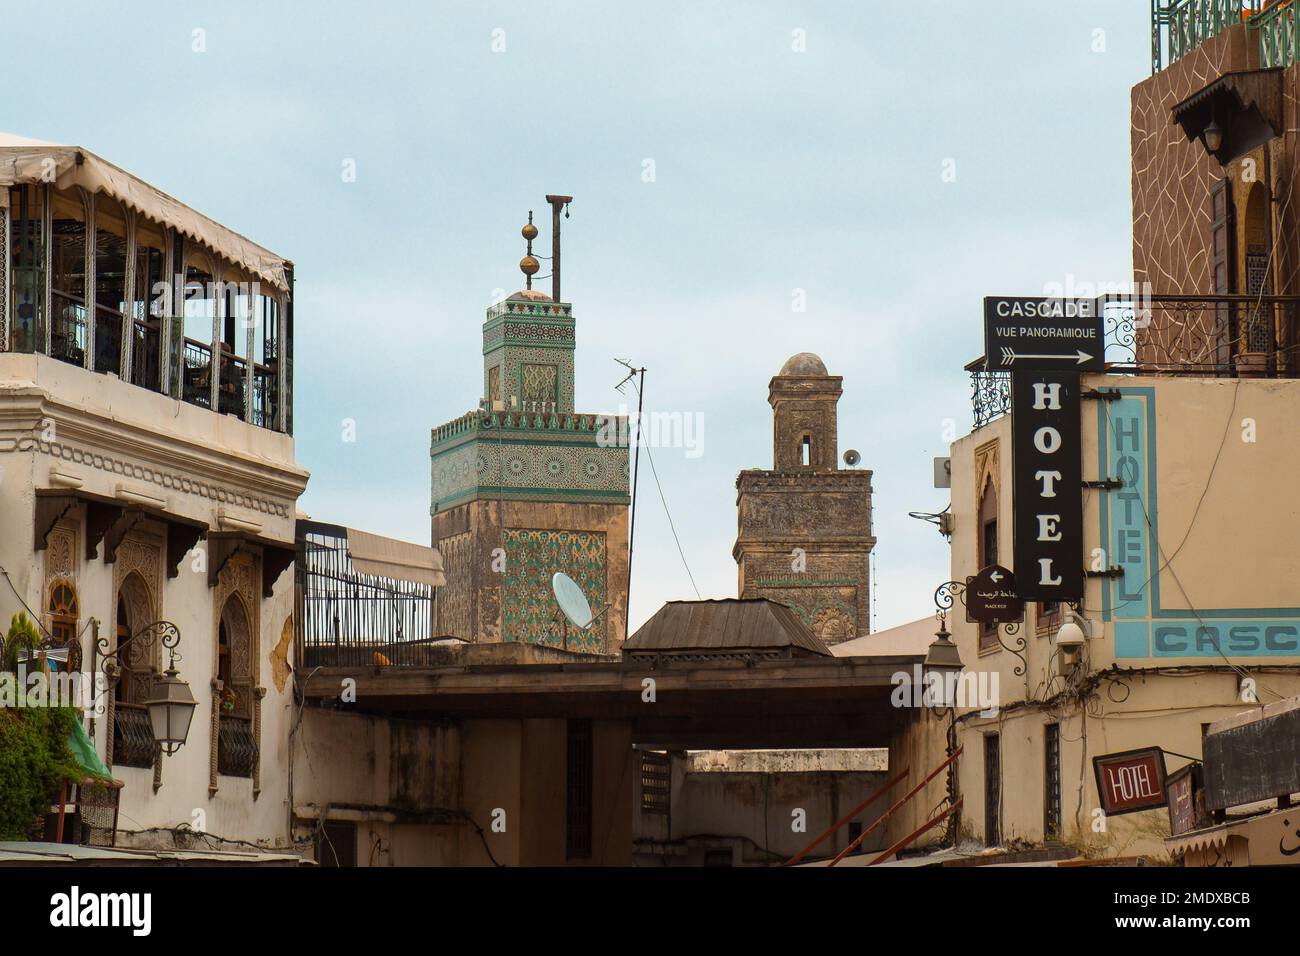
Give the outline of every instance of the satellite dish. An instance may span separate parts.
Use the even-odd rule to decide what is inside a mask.
[[[846,465],[850,467],[858,465],[861,460],[861,455],[856,449],[847,449],[843,455],[843,460]]]
[[[556,572],[552,578],[552,588],[557,603],[569,622],[579,629],[585,629],[593,620],[592,612],[588,601],[579,585],[569,576],[562,572]]]

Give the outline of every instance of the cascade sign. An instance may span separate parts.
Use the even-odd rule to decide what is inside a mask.
[[[1081,440],[1080,377],[1078,372],[1017,370],[1012,373],[1011,399],[1013,475],[1013,560],[1017,595],[1023,599],[1043,602],[1083,600],[1084,594]]]
[[[1153,747],[1093,757],[1098,794],[1102,809],[1107,817],[1167,806],[1166,779],[1163,751],[1158,747]]]
[[[1031,297],[985,297],[985,360],[987,370],[1018,371],[1025,369],[1069,369],[1079,371],[1103,371],[1105,353],[1103,319],[1098,300]]]

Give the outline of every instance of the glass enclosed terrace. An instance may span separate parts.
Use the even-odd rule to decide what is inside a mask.
[[[292,265],[85,151],[0,135],[0,210],[8,254],[0,258],[3,275],[0,351],[37,353],[269,429],[291,433]]]

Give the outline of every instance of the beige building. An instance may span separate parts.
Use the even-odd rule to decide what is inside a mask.
[[[45,648],[65,651],[91,687],[96,676],[107,680],[91,701],[86,723],[100,755],[121,782],[118,843],[171,844],[181,828],[199,829],[218,838],[286,846],[289,837],[286,766],[292,695],[288,657],[293,607],[292,559],[295,506],[309,476],[295,461],[291,430],[293,265],[83,149],[0,136],[0,521],[7,530],[0,543],[0,617],[5,627],[19,610],[38,619]],[[143,705],[155,675],[170,662],[158,621],[175,624],[177,669],[198,702],[185,744],[174,755],[159,754]]]
[[[1102,855],[1164,854],[1169,825],[1165,808],[1105,818],[1098,800],[1093,757],[1146,747],[1162,747],[1169,773],[1200,757],[1202,732],[1210,723],[1300,692],[1300,610],[1295,583],[1300,565],[1293,543],[1300,534],[1300,515],[1291,504],[1300,454],[1288,436],[1300,411],[1300,381],[1086,375],[1083,387],[1112,398],[1082,402],[1084,480],[1115,479],[1119,487],[1084,489],[1084,557],[1092,571],[1078,616],[1088,637],[1083,648],[1071,653],[1055,645],[1063,610],[1030,604],[1018,633],[967,623],[959,601],[948,621],[967,673],[999,688],[997,712],[959,705],[955,713],[963,834],[991,846],[1059,840]],[[1012,524],[1011,417],[1004,415],[952,445],[952,580],[962,582],[988,564],[1011,565]],[[944,760],[947,716],[924,710],[900,737],[890,759],[931,768]],[[919,827],[931,802],[919,801],[908,821]]]

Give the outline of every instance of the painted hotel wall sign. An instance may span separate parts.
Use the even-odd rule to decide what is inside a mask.
[[[1106,816],[1113,816],[1167,806],[1166,778],[1163,751],[1157,747],[1152,747],[1093,757],[1099,799]]]
[[[1097,300],[1023,297],[985,297],[985,361],[987,370],[1068,369],[1079,371],[1103,371],[1105,354],[1103,319]]]
[[[1041,601],[1079,601],[1084,597],[1085,579],[1082,551],[1083,541],[1080,376],[1077,372],[1018,370],[1012,373],[1011,397],[1013,477],[1013,560],[1018,595],[1023,599]]]

